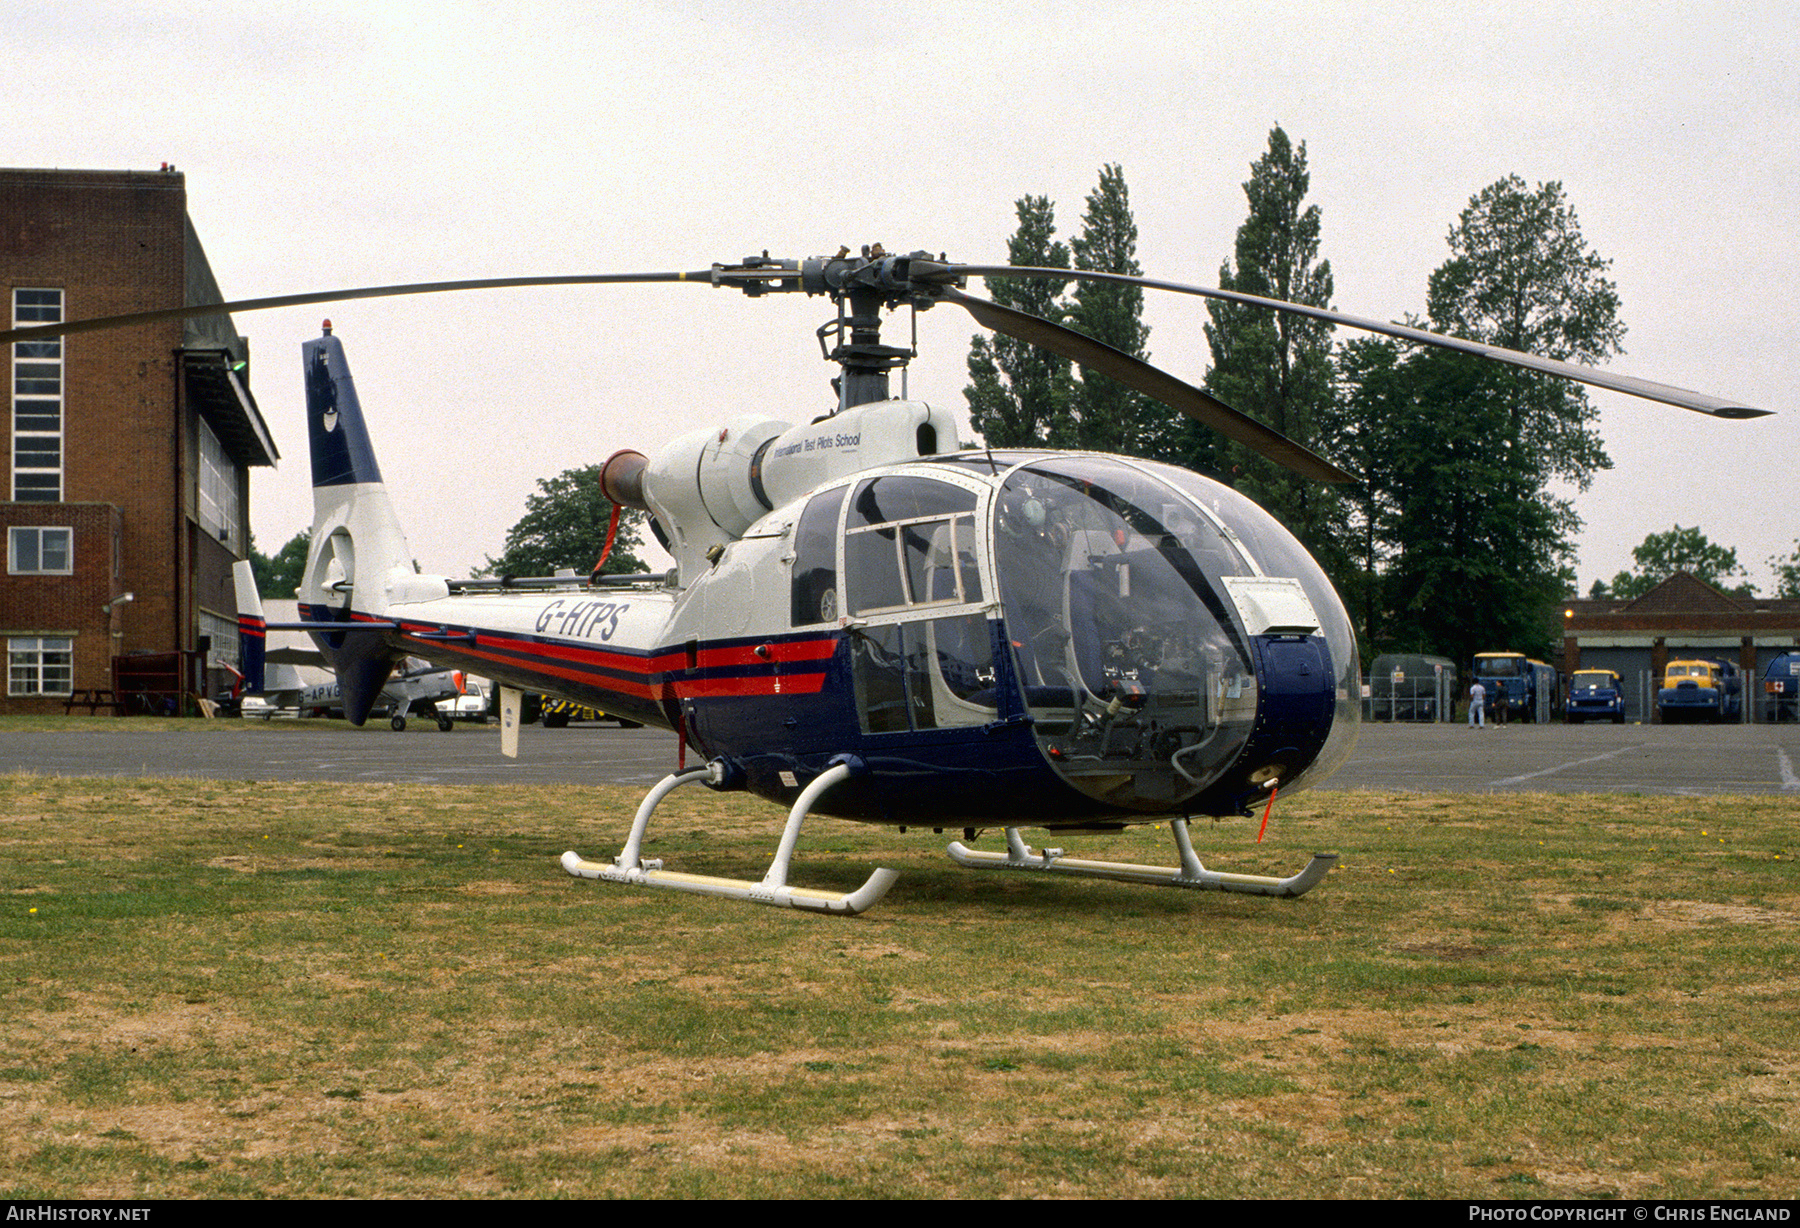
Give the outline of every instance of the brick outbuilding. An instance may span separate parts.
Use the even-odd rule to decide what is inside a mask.
[[[249,468],[276,463],[276,450],[250,391],[248,345],[223,315],[17,343],[11,347],[10,418],[3,442],[7,488],[0,506],[8,563],[0,579],[0,633],[8,654],[7,686],[0,712],[62,711],[71,692],[138,689],[137,710],[190,707],[188,697],[213,690],[236,659],[235,607],[229,570],[249,552]],[[14,327],[224,301],[187,214],[184,177],[176,171],[0,170],[0,280]]]
[[[1702,659],[1731,663],[1743,677],[1747,699],[1759,699],[1763,674],[1772,659],[1800,643],[1800,600],[1735,596],[1721,591],[1686,572],[1678,572],[1633,601],[1610,598],[1568,600],[1563,605],[1565,633],[1561,667],[1565,677],[1582,667],[1612,669],[1624,680],[1628,720],[1652,720],[1657,682],[1669,660]],[[1753,719],[1765,719],[1760,704],[1752,703]]]

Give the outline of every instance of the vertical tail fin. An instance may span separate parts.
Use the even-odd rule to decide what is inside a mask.
[[[332,334],[327,320],[322,337],[303,343],[308,425],[314,488],[357,484],[380,484],[383,480],[375,458],[341,342]]]
[[[309,436],[314,488],[314,517],[310,554],[300,590],[300,614],[305,621],[344,623],[359,617],[380,618],[387,612],[390,591],[413,574],[412,555],[393,510],[374,453],[341,342],[331,334],[328,320],[323,335],[303,345]],[[331,631],[314,636],[339,678],[346,716],[353,725],[365,722],[400,655],[379,631]]]
[[[265,689],[265,663],[267,636],[266,623],[251,564],[247,559],[234,563],[233,575],[236,594],[243,692],[260,695]]]

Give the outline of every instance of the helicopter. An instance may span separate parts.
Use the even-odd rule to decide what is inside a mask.
[[[1311,480],[1350,481],[1337,466],[1174,376],[1061,325],[964,293],[969,277],[1047,277],[1123,283],[1301,314],[1733,419],[1767,412],[1719,398],[1402,326],[1241,293],[1094,271],[958,264],[922,251],[892,256],[878,245],[800,261],[759,256],[695,271],[471,280],[294,295],[9,331],[1,341],[193,314],[446,291],[520,286],[663,282],[829,297],[837,316],[818,331],[825,358],[840,368],[835,412],[800,424],[748,415],[604,462],[600,487],[613,505],[643,511],[676,565],[664,575],[465,580],[418,574],[380,470],[341,340],[326,328],[302,347],[315,510],[297,622],[334,664],[352,724],[366,720],[396,664],[408,656],[489,676],[502,688],[502,751],[516,755],[521,691],[555,694],[678,734],[680,766],[647,791],[619,855],[598,861],[567,851],[560,863],[573,876],[822,912],[859,914],[884,897],[898,875],[879,867],[853,892],[811,890],[786,881],[803,822],[811,814],[904,827],[1003,829],[1004,853],[949,843],[948,855],[962,867],[1064,874],[1201,890],[1295,897],[1319,885],[1338,858],[1321,852],[1287,878],[1206,868],[1188,835],[1190,817],[1235,815],[1329,777],[1355,747],[1361,676],[1350,619],[1320,566],[1272,516],[1233,488],[1174,466],[1098,453],[959,448],[951,414],[888,392],[912,351],[880,343],[882,312],[955,304],[986,328],[1042,346],[1166,404]],[[789,810],[769,871],[758,882],[679,872],[644,854],[649,822],[665,797],[686,784],[752,792]],[[1177,844],[1175,867],[1105,862],[1026,845],[1019,829],[1108,830],[1167,822]],[[255,649],[271,628],[240,598],[246,675],[261,670]]]

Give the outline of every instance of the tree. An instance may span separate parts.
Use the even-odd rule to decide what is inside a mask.
[[[965,390],[973,426],[991,447],[1041,447],[1068,431],[1070,362],[1031,343],[1000,335],[974,336],[968,361],[971,383]],[[1069,268],[1069,247],[1055,239],[1054,205],[1047,197],[1025,196],[1015,203],[1020,226],[1008,243],[1009,263],[1019,266]],[[987,291],[996,303],[1061,323],[1065,312],[1060,300],[1066,281],[1009,278],[990,281]]]
[[[1632,572],[1618,572],[1610,586],[1613,597],[1628,600],[1639,597],[1677,572],[1686,572],[1717,588],[1743,596],[1754,596],[1754,588],[1746,583],[1728,588],[1729,579],[1747,575],[1737,558],[1736,550],[1712,544],[1697,527],[1686,528],[1676,525],[1669,532],[1649,534],[1632,552],[1637,566]]]
[[[1330,325],[1309,318],[1214,300],[1207,304],[1211,322],[1205,329],[1213,357],[1204,387],[1221,401],[1315,450],[1332,418],[1336,396]],[[1296,149],[1279,125],[1270,132],[1268,149],[1251,167],[1251,179],[1243,185],[1250,212],[1236,235],[1235,260],[1221,265],[1219,287],[1328,309],[1334,286],[1328,262],[1319,262],[1320,210],[1303,204],[1310,183],[1304,143]],[[1191,468],[1228,473],[1234,486],[1260,504],[1297,535],[1330,571],[1341,572],[1344,503],[1329,488],[1298,476],[1244,446],[1227,442],[1195,423],[1183,422],[1178,432],[1186,454],[1167,458]]]
[[[1777,587],[1775,596],[1779,598],[1800,598],[1800,539],[1796,539],[1794,552],[1785,558],[1773,555],[1768,561],[1770,568],[1775,574]]]
[[[552,478],[538,480],[538,490],[526,498],[526,514],[508,530],[502,556],[488,559],[480,574],[500,576],[546,576],[566,567],[585,577],[594,566],[604,549],[613,506],[601,493],[598,480],[601,466],[597,464],[567,470]],[[611,554],[602,570],[609,574],[644,572],[646,566],[633,552],[642,545],[635,512],[623,512]]]
[[[1388,601],[1384,575],[1395,553],[1393,541],[1399,509],[1392,443],[1416,416],[1416,389],[1398,347],[1382,339],[1358,337],[1349,340],[1338,350],[1335,361],[1342,395],[1328,411],[1336,458],[1360,480],[1344,494],[1347,511],[1342,547],[1350,565],[1331,577],[1357,625],[1361,646],[1369,652],[1389,639]]]
[[[1392,341],[1365,342],[1359,365],[1382,379],[1377,399],[1349,373],[1349,405],[1380,403],[1383,415],[1367,425],[1371,438],[1361,451],[1383,457],[1369,501],[1382,508],[1392,553],[1381,583],[1396,644],[1428,646],[1462,660],[1481,650],[1508,647],[1539,651],[1554,637],[1556,603],[1566,590],[1572,538],[1580,523],[1571,502],[1548,491],[1553,478],[1585,490],[1593,470],[1610,466],[1593,424],[1594,412],[1577,385],[1434,348],[1402,356]],[[1543,184],[1534,192],[1513,175],[1476,194],[1448,235],[1451,257],[1429,280],[1430,322],[1439,331],[1565,360],[1594,362],[1618,352],[1624,328],[1617,318],[1617,293],[1603,275],[1608,263],[1589,250],[1558,183]],[[1376,351],[1385,347],[1391,358],[1376,362]]]
[[[1147,398],[1108,377],[1084,369],[1070,396],[1070,411],[1062,431],[1051,438],[1054,446],[1141,455],[1157,455],[1156,442],[1166,420]],[[1096,190],[1087,197],[1081,232],[1071,243],[1077,269],[1139,276],[1142,271],[1136,260],[1137,231],[1122,170],[1118,163],[1103,166]],[[1143,293],[1139,286],[1083,281],[1077,285],[1066,319],[1069,327],[1138,359],[1147,359],[1148,329],[1141,320]]]
[[[1428,647],[1465,662],[1478,651],[1510,648],[1536,654],[1546,651],[1555,629],[1554,610],[1566,588],[1567,524],[1544,494],[1542,480],[1506,433],[1507,406],[1482,395],[1487,373],[1478,364],[1435,362],[1430,355],[1416,355],[1406,363],[1412,413],[1398,417],[1388,441],[1393,557],[1383,584],[1393,628],[1403,643]]]
[[[310,545],[310,528],[301,531],[292,538],[272,557],[263,555],[256,550],[252,540],[250,556],[258,592],[263,597],[273,599],[292,599],[301,583]]]
[[[1555,359],[1594,365],[1622,352],[1623,325],[1617,318],[1619,302],[1615,286],[1602,275],[1611,264],[1588,248],[1559,182],[1544,183],[1533,193],[1516,174],[1494,184],[1475,196],[1447,237],[1453,256],[1431,276],[1427,309],[1435,331]],[[1586,491],[1593,471],[1612,467],[1593,423],[1597,416],[1580,384],[1486,362],[1483,396],[1504,400],[1509,438],[1545,477],[1559,477]],[[1470,361],[1460,356],[1441,354],[1442,360]]]

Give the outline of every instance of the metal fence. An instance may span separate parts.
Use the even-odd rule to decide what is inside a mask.
[[[1455,720],[1458,692],[1454,673],[1448,669],[1439,673],[1398,677],[1383,676],[1364,678],[1362,688],[1364,720],[1441,723]]]
[[[1397,678],[1368,676],[1362,680],[1362,716],[1365,721],[1443,723],[1456,721],[1466,711],[1467,695],[1457,678],[1446,672],[1438,675]],[[1790,723],[1800,720],[1800,706],[1793,697],[1785,699],[1765,693],[1762,676],[1741,677],[1745,700],[1733,723]],[[1656,703],[1661,679],[1646,668],[1621,678],[1626,722],[1651,723],[1656,720]],[[1561,720],[1568,678],[1559,681],[1559,701],[1553,711],[1553,719]]]

